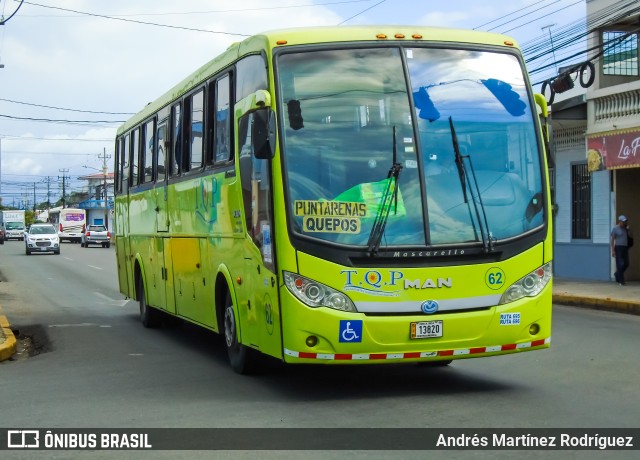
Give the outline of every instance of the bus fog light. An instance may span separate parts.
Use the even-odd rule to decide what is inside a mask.
[[[318,338],[315,336],[310,336],[308,337],[307,337],[305,342],[308,347],[314,347],[316,346],[318,342]]]
[[[540,326],[536,323],[535,323],[530,326],[529,331],[530,335],[534,335],[534,336],[538,334],[540,330]]]

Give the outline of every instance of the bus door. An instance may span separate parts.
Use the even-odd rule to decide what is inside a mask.
[[[259,345],[260,351],[273,356],[281,356],[282,352],[280,312],[278,298],[278,283],[275,267],[275,255],[273,249],[273,223],[270,168],[270,160],[255,159],[252,151],[250,134],[253,114],[248,114],[239,120],[239,134],[240,156],[239,161],[244,211],[246,223],[247,237],[244,242],[245,277],[247,300],[247,308],[246,327],[240,331],[245,345]]]

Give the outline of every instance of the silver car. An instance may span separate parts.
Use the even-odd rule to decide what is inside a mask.
[[[34,252],[52,252],[55,254],[60,254],[60,242],[57,231],[53,225],[49,224],[32,224],[24,236],[26,256]]]
[[[81,238],[81,247],[88,248],[90,244],[100,245],[104,248],[109,248],[111,241],[111,235],[104,225],[89,225],[83,232]]]

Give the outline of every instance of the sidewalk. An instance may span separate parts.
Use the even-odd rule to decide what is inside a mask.
[[[10,358],[14,354],[16,346],[16,340],[7,319],[4,315],[2,311],[2,307],[0,305],[0,362]]]
[[[629,282],[623,287],[614,282],[574,280],[554,278],[553,283],[553,303],[566,305],[640,315],[640,281]],[[9,326],[8,319],[4,316],[0,305],[0,361],[8,359],[15,353],[16,340]]]
[[[553,283],[553,303],[578,306],[582,307],[640,315],[640,281],[631,281],[622,286],[614,282],[575,280],[554,278]]]

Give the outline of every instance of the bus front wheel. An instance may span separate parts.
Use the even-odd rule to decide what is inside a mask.
[[[149,328],[153,328],[159,326],[161,322],[160,317],[160,312],[154,308],[149,306],[146,301],[143,281],[140,276],[137,285],[137,293],[139,302],[140,312],[140,318],[142,323],[144,327]]]
[[[231,296],[231,294],[227,294],[224,312],[224,334],[225,344],[230,364],[233,370],[240,374],[249,374],[255,371],[257,358],[254,351],[239,342],[237,331],[237,320]]]

